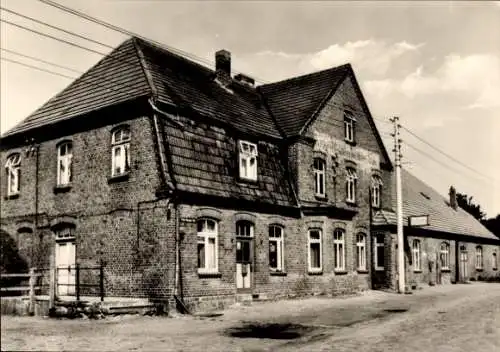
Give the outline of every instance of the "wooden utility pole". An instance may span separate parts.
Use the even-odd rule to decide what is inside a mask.
[[[405,293],[405,269],[404,246],[403,223],[403,210],[402,189],[401,170],[402,166],[401,161],[402,156],[401,151],[401,147],[400,130],[399,117],[394,117],[391,121],[394,127],[394,132],[392,135],[394,138],[394,146],[396,174],[396,185],[397,207],[396,211],[397,219],[397,242],[398,248],[397,252],[398,264],[398,289],[399,293]]]

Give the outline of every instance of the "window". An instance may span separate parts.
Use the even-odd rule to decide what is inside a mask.
[[[315,195],[317,196],[324,197],[325,195],[325,169],[326,169],[324,160],[320,158],[314,158],[314,162],[313,165],[314,169],[315,189]]]
[[[283,228],[280,226],[274,225],[269,226],[269,266],[271,271],[275,271],[279,272],[284,271],[284,263]]]
[[[358,233],[356,237],[356,243],[357,265],[357,269],[360,270],[366,270],[366,235],[362,233]]]
[[[375,235],[375,249],[374,253],[375,265],[375,270],[380,271],[380,270],[384,270],[385,253],[383,252],[385,251],[384,236],[383,234],[379,234]]]
[[[72,142],[67,142],[63,144],[61,144],[58,148],[57,175],[57,185],[67,185],[71,183],[72,179]]]
[[[336,229],[334,232],[334,269],[337,270],[345,270],[345,252],[344,235],[344,231],[341,229]]]
[[[349,142],[354,142],[354,131],[355,119],[352,113],[348,111],[344,111],[344,120],[345,136],[345,140]]]
[[[309,272],[321,272],[322,268],[322,258],[321,235],[321,230],[317,229],[312,229],[314,230],[309,230],[309,248],[308,252]]]
[[[440,252],[441,268],[447,270],[449,269],[450,261],[450,251],[449,244],[445,242],[443,242],[440,247]]]
[[[20,166],[21,158],[19,152],[10,156],[7,160],[5,165],[7,176],[7,195],[9,196],[14,195],[19,193],[20,189]]]
[[[356,186],[357,174],[355,170],[351,168],[347,168],[346,187],[346,201],[350,203],[355,203],[356,201]]]
[[[198,272],[203,273],[217,273],[218,269],[217,233],[217,222],[210,219],[201,219],[197,221],[198,264]]]
[[[257,145],[246,141],[239,141],[239,170],[240,178],[250,180],[257,181],[257,156],[258,154],[257,149]]]
[[[492,269],[494,270],[498,270],[498,262],[497,255],[498,254],[494,253],[492,255]]]
[[[483,267],[483,253],[482,248],[481,246],[477,246],[476,249],[476,269],[482,269]]]
[[[412,256],[414,268],[414,271],[420,271],[422,270],[421,263],[421,245],[420,240],[414,240],[412,246]]]
[[[373,176],[372,179],[371,187],[372,195],[372,206],[376,208],[380,208],[381,204],[381,192],[383,183],[382,182],[381,178],[377,176]]]
[[[130,169],[130,131],[128,127],[122,127],[113,132],[112,137],[112,176],[119,176],[128,173]]]

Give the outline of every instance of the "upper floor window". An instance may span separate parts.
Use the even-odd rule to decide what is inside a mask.
[[[356,237],[356,243],[357,265],[357,269],[360,270],[366,270],[366,235],[362,233],[358,233]]]
[[[324,160],[320,158],[314,158],[313,166],[314,168],[315,191],[315,195],[318,196],[324,197],[325,195],[325,169],[326,169]]]
[[[198,271],[202,273],[216,273],[218,269],[218,257],[217,242],[218,234],[217,229],[218,225],[216,221],[211,219],[200,219],[197,223],[197,237],[198,267]]]
[[[377,176],[373,176],[372,179],[371,185],[372,197],[372,206],[378,209],[381,205],[381,199],[382,183],[383,185],[381,178]]]
[[[130,128],[126,127],[121,127],[112,133],[112,176],[117,176],[125,174],[130,171],[130,142],[131,138],[130,133]]]
[[[344,122],[345,136],[345,140],[349,142],[354,142],[355,138],[355,119],[352,113],[348,111],[344,111]]]
[[[350,203],[355,203],[356,201],[356,191],[357,175],[356,171],[352,168],[347,168],[346,185],[346,201]]]
[[[308,253],[308,266],[309,272],[321,272],[322,268],[322,247],[321,230],[317,229],[310,229],[308,235],[308,240],[309,244]]]
[[[497,255],[498,254],[494,253],[492,255],[492,268],[493,270],[497,270],[498,268],[498,260]]]
[[[476,269],[482,269],[483,267],[483,251],[481,246],[477,246],[476,249]]]
[[[422,270],[421,263],[421,245],[420,240],[415,240],[413,241],[412,250],[412,256],[414,268],[415,271],[420,271]]]
[[[336,229],[334,232],[334,236],[333,240],[334,246],[334,269],[337,270],[345,270],[345,240],[344,231],[341,229]]]
[[[375,249],[374,254],[375,270],[384,270],[385,253],[383,252],[385,251],[384,236],[383,234],[376,234],[375,237]]]
[[[71,183],[72,179],[72,142],[66,142],[58,146],[57,174],[57,185],[67,185]]]
[[[7,195],[9,196],[14,195],[19,193],[20,189],[20,171],[21,157],[19,153],[17,153],[10,156],[7,160],[5,165],[7,176]]]
[[[275,225],[271,225],[269,228],[269,266],[271,271],[284,271],[284,244],[283,227]]]
[[[240,178],[250,180],[257,181],[257,157],[258,153],[256,144],[245,141],[239,141],[239,172]]]
[[[449,269],[450,261],[450,248],[448,243],[444,242],[443,242],[440,247],[440,254],[441,268],[446,270]]]

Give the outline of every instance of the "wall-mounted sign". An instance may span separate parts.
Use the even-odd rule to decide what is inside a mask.
[[[429,215],[423,215],[421,216],[411,216],[408,218],[409,226],[413,227],[424,226],[429,225],[428,216]]]

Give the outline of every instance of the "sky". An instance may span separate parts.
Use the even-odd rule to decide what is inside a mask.
[[[100,0],[57,0],[61,4],[183,51],[212,67],[215,51],[225,48],[231,52],[233,70],[255,77],[258,82],[270,82],[351,62],[362,90],[388,151],[392,156],[392,127],[388,120],[391,116],[398,116],[403,127],[403,166],[446,197],[451,184],[460,192],[470,195],[490,217],[500,213],[500,2],[460,1],[332,2],[270,1],[228,2]],[[1,60],[1,133],[7,131],[70,83],[71,79],[35,70]],[[87,70],[100,59],[101,55],[35,34],[2,22],[0,37],[2,48],[38,58],[82,72]],[[128,36],[74,16],[36,0],[0,0],[2,7],[115,47]],[[49,34],[105,54],[112,49],[46,27],[2,10],[0,18]],[[2,50],[2,58],[12,59],[73,77],[79,76],[76,72],[30,60]],[[442,154],[420,139],[448,154]]]

